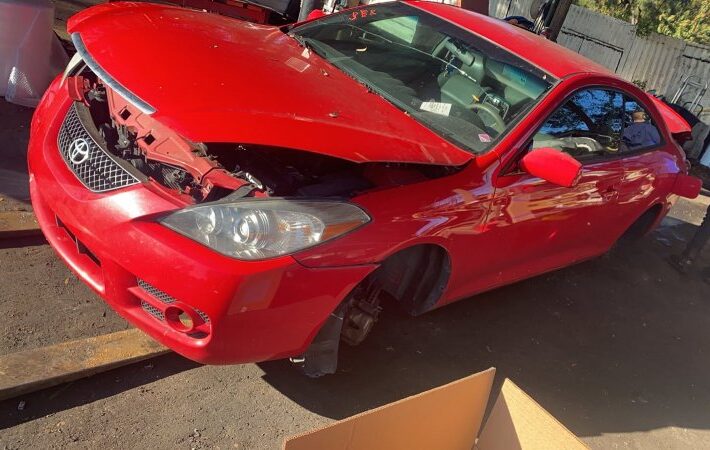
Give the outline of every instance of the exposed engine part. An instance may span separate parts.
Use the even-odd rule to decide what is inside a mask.
[[[446,253],[442,248],[435,245],[419,245],[404,250],[387,258],[380,267],[361,282],[329,317],[305,354],[291,360],[302,368],[305,374],[312,377],[336,372],[338,353],[338,341],[342,340],[350,345],[359,345],[371,331],[382,310],[380,303],[384,295],[392,296],[411,315],[418,315],[432,308],[440,298],[450,275],[450,262]]]
[[[281,196],[329,197],[335,196],[348,197],[372,188],[373,184],[366,179],[363,172],[364,166],[336,158],[302,151],[253,145],[208,144],[210,154],[214,156],[219,163],[233,171],[236,176],[247,181],[261,189],[268,195]]]
[[[73,100],[82,102],[88,107],[94,123],[110,152],[117,157],[133,165],[138,171],[194,203],[219,200],[246,186],[250,189],[248,195],[321,198],[332,197],[349,198],[373,189],[380,189],[420,182],[454,173],[461,169],[456,167],[387,163],[354,163],[343,159],[300,150],[233,143],[209,143],[191,142],[136,108],[103,84],[88,68],[65,80]],[[365,318],[352,319],[366,328]]]
[[[95,84],[93,88],[86,93],[86,97],[89,102],[98,102],[105,103],[107,100],[107,94],[106,90],[104,86],[100,84]]]
[[[236,173],[236,175],[246,180],[258,189],[262,190],[266,189],[262,182],[250,173],[245,171],[240,171]]]
[[[323,375],[335,373],[337,369],[339,341],[343,340],[350,345],[358,345],[363,341],[372,329],[382,309],[379,305],[381,289],[374,278],[370,277],[360,283],[329,317],[304,354],[297,357],[291,358],[291,362],[299,366],[306,376],[313,377],[319,377]]]
[[[139,170],[167,187],[188,195],[198,202],[214,196],[211,191],[216,190],[223,195],[247,183],[224,168],[207,151],[205,144],[190,142],[138,109],[105,85],[86,67],[80,74],[67,78],[66,82],[72,98],[88,106],[97,129],[99,129],[108,149],[117,156],[129,162]]]
[[[115,155],[128,162],[141,172],[169,188],[174,189],[182,193],[202,193],[192,175],[183,169],[148,159],[137,145],[136,136],[125,125],[112,126],[105,122],[99,128],[99,132],[110,149],[115,149]]]
[[[379,305],[380,301],[380,294],[382,290],[375,278],[370,277],[365,282],[361,283],[351,294],[349,298],[349,305],[345,311],[344,320],[341,336],[344,341],[350,345],[354,346],[359,344],[365,339],[372,329],[377,320],[382,309]]]

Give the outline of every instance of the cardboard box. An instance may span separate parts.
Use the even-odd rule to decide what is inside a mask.
[[[482,450],[513,449],[528,450],[587,449],[583,443],[511,381],[506,379],[485,425],[481,425],[488,402],[495,373],[495,368],[484,371],[408,398],[362,413],[310,432],[288,438],[284,444],[284,450],[404,450],[425,449],[448,450]]]

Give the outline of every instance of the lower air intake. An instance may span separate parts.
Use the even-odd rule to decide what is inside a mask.
[[[137,279],[137,283],[140,288],[144,290],[144,291],[164,304],[169,305],[176,302],[177,300],[168,294],[164,292],[153,286],[141,279]],[[196,313],[200,316],[205,323],[209,323],[210,320],[206,313],[196,308],[193,308]],[[159,320],[164,320],[162,312],[160,314],[162,318]]]

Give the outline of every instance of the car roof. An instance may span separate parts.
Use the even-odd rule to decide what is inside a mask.
[[[557,78],[563,78],[576,73],[590,73],[614,76],[607,68],[549,40],[499,19],[483,15],[454,6],[426,1],[418,1],[410,0],[404,2],[451,22],[480,36],[513,53]]]

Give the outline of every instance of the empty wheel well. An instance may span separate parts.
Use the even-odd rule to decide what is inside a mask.
[[[656,222],[663,209],[663,204],[655,204],[643,213],[627,230],[622,237],[624,239],[639,239],[646,235],[651,229],[651,228]]]
[[[433,308],[441,296],[446,286],[451,270],[450,258],[446,250],[438,245],[430,244],[420,244],[400,251],[387,258],[373,274],[378,285],[385,291],[392,295],[407,312],[412,315],[419,315]]]
[[[432,308],[440,298],[449,277],[451,264],[447,251],[438,245],[423,244],[407,248],[392,255],[382,262],[380,267],[363,279],[329,317],[302,357],[294,360],[308,376],[315,377],[336,372],[339,342],[338,338],[351,345],[358,345],[366,338],[377,320],[381,310],[380,303],[382,291],[388,292],[412,315],[422,314]]]

